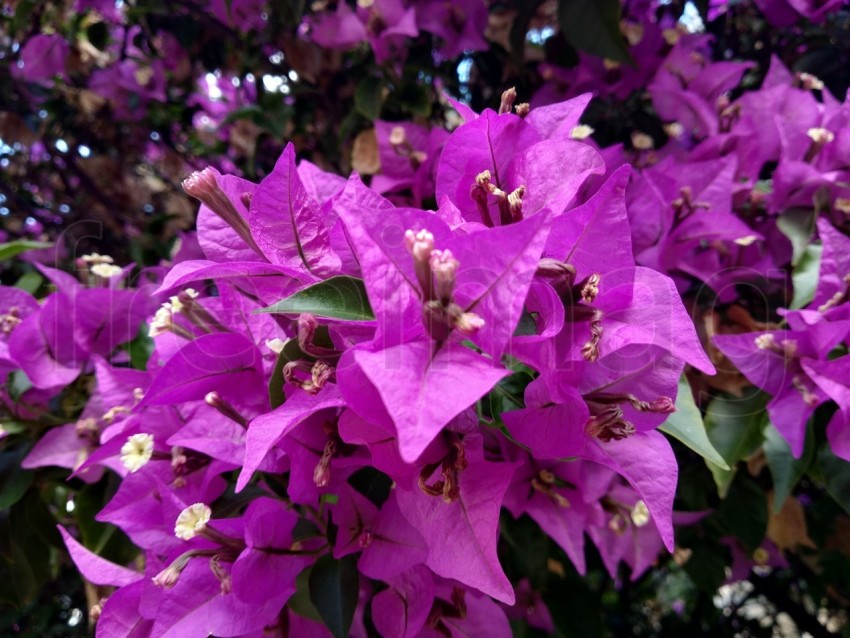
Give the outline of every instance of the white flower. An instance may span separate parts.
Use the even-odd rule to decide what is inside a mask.
[[[172,314],[171,305],[168,303],[164,303],[156,312],[153,319],[151,321],[149,329],[149,337],[156,337],[162,334],[168,330],[172,324]]]
[[[570,136],[572,139],[579,140],[585,139],[591,136],[595,131],[592,127],[583,124],[573,127],[570,132]]]
[[[636,527],[642,527],[649,523],[650,519],[650,513],[646,504],[643,500],[638,500],[635,504],[630,515],[632,521]]]
[[[755,337],[754,342],[757,348],[762,349],[771,349],[775,347],[776,343],[774,335],[770,333],[765,333]]]
[[[154,439],[153,435],[146,433],[140,433],[130,436],[121,448],[121,452],[120,459],[123,465],[132,473],[137,471],[146,464],[151,459],[154,449]]]
[[[120,275],[122,272],[121,268],[112,264],[102,263],[93,264],[90,269],[91,273],[102,278],[107,279]]]
[[[809,128],[806,134],[816,143],[825,144],[833,141],[835,137],[834,133],[825,128]]]
[[[177,537],[186,540],[192,539],[197,533],[203,530],[210,519],[211,515],[211,509],[203,503],[195,503],[182,511],[179,515],[176,522],[174,530]]]
[[[90,253],[92,254],[83,255],[82,260],[87,264],[113,264],[113,258],[107,255],[101,255],[98,253]]]
[[[685,131],[684,126],[680,123],[676,121],[664,125],[663,127],[668,136],[675,139],[681,138]]]
[[[654,142],[652,137],[642,132],[634,131],[631,136],[632,145],[637,150],[651,150],[654,146]]]
[[[748,236],[741,237],[734,240],[735,244],[746,247],[749,246],[759,239],[756,235],[746,235]]]
[[[285,345],[284,341],[278,338],[273,339],[265,341],[265,345],[274,353],[279,354],[282,352]]]
[[[184,308],[184,304],[179,300],[178,296],[171,296],[168,303],[170,309],[172,313],[180,313]]]
[[[811,90],[824,90],[824,83],[817,77],[813,75],[808,73],[803,72],[799,74],[799,78],[804,88]]]

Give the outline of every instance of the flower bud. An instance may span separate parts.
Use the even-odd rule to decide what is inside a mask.
[[[512,87],[502,92],[499,110],[499,114],[510,113],[517,96],[516,89]]]
[[[456,274],[459,263],[453,256],[450,250],[432,250],[429,261],[430,270],[433,275],[436,296],[443,304],[447,304],[451,301],[456,279]]]
[[[471,336],[478,332],[486,323],[482,317],[474,313],[468,312],[463,312],[455,321],[455,327],[463,336]]]

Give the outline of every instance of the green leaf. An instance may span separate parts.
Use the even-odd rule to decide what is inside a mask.
[[[96,515],[110,499],[119,482],[112,476],[106,476],[96,483],[87,484],[78,491],[74,498],[74,517],[81,534],[81,540],[83,545],[105,559],[121,564],[127,564],[138,554],[138,550],[121,530],[113,525],[95,520]]]
[[[817,455],[817,461],[827,491],[832,497],[846,512],[850,515],[850,463],[834,455],[827,445],[823,445]]]
[[[633,64],[627,45],[620,31],[620,0],[558,0],[558,21],[564,36],[569,43],[581,50],[591,54],[619,62]]]
[[[558,632],[554,635],[569,638],[595,638],[606,635],[606,625],[603,619],[603,604],[599,592],[591,589],[589,585],[590,578],[584,578],[574,570],[565,556],[560,562],[564,567],[564,574],[561,576],[551,573],[547,586],[543,591],[543,598],[551,613],[553,622]]]
[[[285,395],[283,391],[284,382],[283,369],[288,362],[306,358],[306,356],[301,350],[296,339],[289,339],[285,343],[276,361],[275,367],[269,381],[268,389],[271,408],[275,409],[285,402]]]
[[[527,0],[520,4],[519,12],[514,19],[511,27],[509,39],[511,47],[511,53],[514,61],[521,64],[524,60],[524,54],[526,41],[531,20],[537,12],[542,0]]]
[[[727,496],[718,509],[717,514],[725,529],[740,540],[744,547],[752,554],[761,544],[764,538],[768,522],[768,509],[764,491],[748,474],[740,473],[732,484]]]
[[[11,259],[24,252],[31,250],[48,248],[54,245],[50,243],[25,240],[17,240],[10,242],[0,244],[0,262]]]
[[[726,577],[725,571],[727,559],[725,547],[715,541],[705,540],[688,547],[693,551],[690,557],[684,564],[683,569],[699,589],[713,596]]]
[[[346,276],[336,276],[308,287],[268,307],[257,311],[278,314],[293,314],[310,313],[318,316],[357,321],[369,321],[375,318],[368,299],[362,279]]]
[[[735,465],[741,460],[746,458],[762,444],[762,431],[767,422],[765,407],[768,396],[752,387],[741,397],[721,395],[712,400],[708,407],[705,420],[705,425],[709,440],[731,470],[726,470],[708,460],[707,463],[715,479],[721,499],[725,497],[731,484],[735,471]]]
[[[362,115],[371,121],[379,119],[383,101],[383,92],[384,84],[382,78],[372,77],[366,77],[359,82],[355,90],[354,97],[355,109]]]
[[[393,481],[388,475],[372,467],[367,466],[359,469],[348,477],[347,482],[356,490],[368,499],[379,508],[387,501],[391,493]]]
[[[8,510],[0,510],[0,534],[4,539],[4,551],[0,561],[0,601],[20,606],[37,596],[42,585],[51,578],[51,550],[50,543],[58,534],[55,529],[55,521],[35,490],[31,490]]]
[[[154,349],[154,340],[150,338],[148,324],[142,324],[135,338],[131,341],[126,343],[123,347],[127,352],[130,358],[130,362],[132,367],[137,370],[146,370],[148,361]]]
[[[297,577],[295,583],[296,587],[296,591],[286,604],[295,613],[303,617],[308,618],[317,622],[323,622],[322,617],[314,605],[310,597],[309,582],[313,567],[311,566],[302,571]]]
[[[795,459],[788,444],[778,431],[771,423],[764,430],[765,440],[763,448],[774,485],[774,496],[772,508],[776,514],[780,511],[786,499],[791,493],[794,487],[801,478],[811,463],[814,456],[814,437],[812,428],[808,428],[803,454],[799,459]]]
[[[402,110],[415,116],[427,117],[430,116],[433,104],[431,95],[424,85],[409,83],[396,93],[396,97],[400,102],[400,106]]]
[[[0,453],[0,510],[7,509],[13,505],[21,499],[33,481],[34,473],[21,468],[20,464],[29,449],[25,447]]]
[[[15,287],[35,295],[35,294],[41,286],[44,280],[40,274],[34,271],[24,273],[15,283]]]
[[[794,294],[790,305],[791,309],[798,309],[803,307],[811,301],[817,287],[822,251],[822,246],[813,244],[807,247],[793,271],[792,279]]]
[[[777,219],[777,226],[781,232],[787,236],[792,243],[793,251],[792,265],[796,266],[804,255],[811,240],[815,225],[814,210],[803,208],[794,208],[784,212]]]
[[[315,563],[309,576],[309,585],[310,599],[327,627],[335,638],[344,638],[348,636],[359,596],[359,580],[357,568],[357,557],[352,554],[337,560],[330,555],[324,555]]]
[[[678,440],[704,458],[723,470],[730,470],[730,467],[714,447],[708,437],[701,413],[694,400],[690,386],[686,378],[682,376],[679,382],[679,387],[676,402],[676,411],[672,413],[666,422],[660,426],[660,430]]]
[[[12,399],[16,401],[28,390],[32,387],[32,383],[24,371],[20,370],[16,370],[8,375],[7,385],[9,393]]]
[[[537,335],[537,324],[535,319],[535,315],[524,310],[514,332],[514,336],[520,336]]]

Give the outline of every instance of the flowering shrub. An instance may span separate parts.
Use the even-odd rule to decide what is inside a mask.
[[[840,626],[847,597],[850,452],[848,366],[850,255],[850,111],[815,73],[789,70],[778,55],[762,60],[715,59],[715,39],[686,29],[673,6],[627,2],[615,23],[587,13],[594,3],[560,3],[555,24],[544,3],[529,3],[514,15],[520,34],[498,39],[499,9],[479,2],[378,1],[314,5],[309,14],[267,12],[264,2],[212,2],[196,20],[232,35],[290,29],[285,52],[265,48],[262,55],[292,57],[320,88],[323,69],[369,69],[353,90],[354,117],[339,127],[353,138],[345,153],[320,140],[321,106],[312,124],[273,125],[257,79],[225,66],[209,79],[158,7],[76,1],[74,8],[110,34],[98,48],[91,29],[32,35],[18,45],[10,75],[26,107],[46,105],[68,82],[137,133],[160,113],[154,104],[182,99],[187,110],[146,141],[132,161],[160,200],[186,207],[176,181],[199,204],[195,225],[176,245],[130,244],[138,263],[72,246],[45,203],[63,198],[61,185],[38,182],[40,168],[58,166],[68,193],[97,181],[74,152],[49,150],[41,139],[11,153],[43,218],[14,228],[0,255],[11,260],[0,292],[4,502],[10,534],[3,550],[2,600],[27,605],[51,574],[50,554],[61,547],[85,580],[89,613],[98,636],[322,636],[599,635],[603,593],[645,586],[656,611],[619,612],[622,624],[642,617],[641,631],[711,627],[711,596],[744,594],[790,615],[799,630],[821,632]],[[490,108],[478,108],[474,82],[462,82],[454,100],[458,57],[484,64],[496,41],[535,61],[539,81],[498,92]],[[840,28],[837,8],[762,1],[741,40],[773,23],[780,41],[806,17],[809,31]],[[715,2],[703,15],[710,25],[735,24],[757,8]],[[303,84],[276,106],[293,118],[316,91]],[[455,61],[453,81],[432,70],[422,90],[421,48],[435,69]],[[55,268],[66,253],[31,239],[66,241],[73,268]],[[570,69],[547,56],[560,44],[574,50]],[[122,227],[150,240],[149,223],[129,216]],[[255,165],[275,142],[284,149],[266,171]],[[525,50],[547,28],[550,51]],[[748,627],[735,600],[730,629]],[[237,132],[247,120],[255,127],[250,145]],[[73,69],[70,47],[91,57]],[[281,138],[308,138],[304,154]],[[630,122],[605,123],[619,109]]]

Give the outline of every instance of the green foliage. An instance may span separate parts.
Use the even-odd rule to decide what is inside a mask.
[[[357,569],[357,556],[349,555],[338,560],[329,555],[323,555],[314,565],[309,576],[309,585],[310,599],[327,627],[335,638],[347,638],[359,597],[359,573]]]
[[[357,321],[369,321],[375,318],[367,296],[365,287],[361,279],[348,276],[336,276],[312,285],[260,311],[277,314],[295,314],[308,313],[323,317]]]
[[[619,62],[633,64],[627,45],[620,31],[620,0],[560,0],[558,4],[558,22],[564,35],[569,43],[581,50],[598,56]]]
[[[736,470],[736,464],[750,455],[760,446],[763,439],[762,432],[768,421],[765,410],[767,395],[751,387],[740,398],[728,395],[721,395],[714,398],[708,407],[705,420],[706,429],[710,442],[731,469],[725,469],[708,461],[709,466],[715,479],[719,493],[723,498],[727,494]]]
[[[661,431],[675,438],[681,442],[721,470],[727,471],[731,469],[726,461],[714,447],[708,437],[702,416],[694,401],[692,391],[687,379],[683,376],[680,380],[678,393],[676,401],[676,411],[672,413],[666,422],[659,427]]]
[[[772,509],[775,513],[780,511],[786,499],[803,476],[812,462],[815,448],[813,431],[809,427],[803,453],[799,459],[794,458],[789,445],[772,424],[768,424],[764,431],[765,439],[763,447],[774,485],[774,495]]]
[[[0,262],[9,260],[25,252],[32,250],[48,248],[54,245],[50,243],[25,240],[18,240],[0,244]]]

